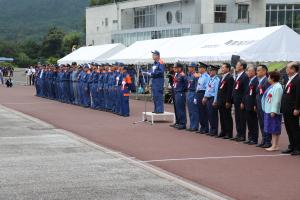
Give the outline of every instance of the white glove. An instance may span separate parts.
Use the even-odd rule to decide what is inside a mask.
[[[197,104],[197,99],[194,99],[193,102],[195,104]]]
[[[126,82],[124,81],[122,81],[122,85],[126,85]]]
[[[145,75],[151,76],[151,73],[149,72],[141,72]]]

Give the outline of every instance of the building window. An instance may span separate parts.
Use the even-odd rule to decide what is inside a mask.
[[[215,19],[215,23],[226,23],[227,10],[227,6],[225,5],[217,5],[216,4],[214,13]]]
[[[173,16],[171,11],[168,11],[166,14],[166,19],[168,24],[171,24],[172,22],[172,20]]]
[[[180,23],[181,25],[182,21],[182,13],[179,9],[177,12],[176,10],[175,16],[177,23]]]
[[[105,26],[108,26],[108,18],[105,18]]]
[[[266,26],[273,26],[284,25],[284,24],[295,30],[296,32],[300,33],[300,4],[268,4],[266,10],[267,10],[266,15]]]
[[[248,9],[249,5],[245,4],[239,4],[238,7],[238,19],[243,19],[241,20],[245,19],[248,19]]]
[[[156,7],[154,6],[148,6],[146,7],[134,8],[134,27],[137,28],[154,27],[156,23],[155,20],[156,11]]]

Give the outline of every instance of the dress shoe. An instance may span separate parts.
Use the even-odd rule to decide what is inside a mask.
[[[218,135],[215,136],[218,138],[224,138],[225,136],[225,135],[221,133]]]
[[[259,143],[261,144],[256,145],[256,147],[260,147],[260,149],[263,145],[264,147],[264,143]]]
[[[184,126],[178,126],[177,130],[178,129],[179,130],[183,130],[187,128]]]
[[[245,138],[241,137],[236,140],[238,142],[244,142],[245,140]]]
[[[228,136],[225,136],[222,138],[227,140],[232,138]]]
[[[200,130],[195,133],[204,134],[206,133],[204,132]]]
[[[296,150],[292,152],[291,155],[294,156],[299,156],[300,155],[300,151],[298,150]]]
[[[250,145],[257,145],[257,142],[253,141],[251,141],[247,144]]]
[[[171,124],[170,127],[174,127],[178,124]]]
[[[269,148],[273,145],[269,144],[264,144],[264,145],[260,147],[262,148]]]
[[[235,138],[230,138],[230,140],[235,141],[239,140],[238,139],[237,137],[233,137]]]
[[[281,153],[284,154],[290,154],[294,151],[293,150],[288,148],[288,149],[282,151]]]
[[[249,142],[251,141],[245,141],[242,143],[247,144],[251,143]]]
[[[191,132],[196,132],[198,130],[196,129],[190,129]]]

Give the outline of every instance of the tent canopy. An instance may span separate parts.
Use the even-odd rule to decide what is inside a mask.
[[[183,61],[187,62],[194,61],[213,62],[230,61],[232,55],[239,55],[243,59],[249,62],[256,62],[283,61],[300,60],[300,51],[298,51],[300,44],[300,36],[290,28],[284,25],[285,26],[268,27],[234,31],[221,33],[204,34],[198,35],[170,38],[153,40],[139,41],[109,58],[106,60],[110,62],[119,61],[128,64],[144,64],[151,63],[151,50],[155,49],[159,51],[163,60],[168,63],[173,63],[179,61]]]
[[[81,64],[93,62],[98,62],[106,60],[106,59],[124,49],[126,47],[122,44],[106,44],[104,45],[92,46],[82,47],[76,50],[59,60],[58,59],[58,64],[71,64],[72,62],[76,62],[79,64]]]

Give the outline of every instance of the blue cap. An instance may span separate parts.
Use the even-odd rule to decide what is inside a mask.
[[[90,68],[88,64],[84,64],[84,68]]]
[[[152,50],[154,51],[151,51],[151,53],[159,56],[160,54],[160,52],[156,50]]]
[[[188,66],[193,67],[197,67],[197,64],[194,62],[193,62]]]
[[[124,63],[121,62],[120,61],[119,66],[124,67]]]

